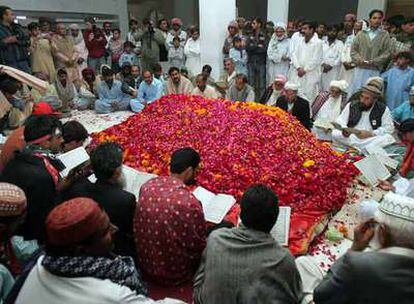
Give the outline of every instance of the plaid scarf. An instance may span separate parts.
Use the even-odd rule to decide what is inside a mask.
[[[114,283],[124,286],[126,286],[137,293],[147,296],[147,289],[139,274],[131,257],[126,257],[118,256],[113,259],[105,257],[77,256],[77,257],[68,256],[58,257],[47,255],[46,254],[41,264],[51,273],[58,276],[73,278],[80,277],[91,277],[104,280],[108,279]]]

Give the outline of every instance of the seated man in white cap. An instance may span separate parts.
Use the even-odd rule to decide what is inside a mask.
[[[312,126],[312,123],[310,117],[310,109],[308,101],[302,98],[297,95],[300,86],[296,83],[288,81],[285,86],[285,95],[281,96],[277,99],[276,106],[282,109],[296,117],[301,123],[304,127],[310,130]]]
[[[373,82],[369,81],[363,86],[358,100],[352,101],[348,103],[343,111],[336,121],[337,124],[341,126],[342,130],[333,130],[332,135],[333,141],[348,146],[356,148],[360,150],[364,149],[367,145],[375,145],[384,146],[393,142],[392,134],[394,131],[394,125],[390,110],[384,103],[380,101],[383,96],[381,88]]]
[[[312,130],[316,135],[318,139],[331,140],[331,130],[328,123],[336,121],[339,116],[346,105],[347,99],[346,90],[349,84],[344,80],[337,81],[333,80],[335,81],[331,81],[329,91],[320,92],[316,98],[313,102],[311,107],[312,113],[312,119],[314,122],[314,126]]]
[[[413,302],[414,294],[413,284],[414,280],[414,199],[394,194],[389,192],[380,204],[374,220],[370,220],[359,226],[355,230],[354,240],[351,249],[333,265],[321,284],[314,290],[314,302],[318,304],[326,304],[331,303],[340,304],[350,303],[357,304],[361,303],[368,304],[373,303],[377,304],[394,303],[404,304]],[[370,244],[373,251],[369,252],[361,252]]]

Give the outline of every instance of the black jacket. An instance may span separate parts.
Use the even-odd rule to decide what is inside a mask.
[[[133,233],[133,221],[136,205],[136,196],[124,190],[118,186],[107,182],[98,180],[96,183],[92,183],[85,178],[83,178],[62,194],[62,200],[66,200],[78,197],[87,197],[94,200],[105,210],[113,224],[118,227],[118,231],[115,235],[114,246],[115,244],[114,253],[125,256],[132,256],[135,260],[136,254]]]
[[[14,159],[9,162],[4,169],[0,178],[1,182],[6,182],[14,184],[18,186],[25,192],[27,199],[27,214],[24,222],[17,234],[21,235],[27,240],[37,239],[42,244],[45,238],[45,221],[48,214],[55,205],[56,201],[56,186],[51,175],[47,170],[43,160],[40,158],[31,154],[17,152]]]
[[[297,118],[302,124],[303,126],[309,130],[312,128],[312,124],[310,114],[310,109],[309,102],[301,97],[297,97],[293,107],[292,112],[291,114]],[[287,97],[285,96],[280,96],[276,102],[276,106],[286,111],[288,111],[288,104]]]

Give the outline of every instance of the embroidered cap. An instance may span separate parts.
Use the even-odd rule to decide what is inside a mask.
[[[0,217],[10,217],[22,215],[26,209],[27,206],[27,202],[25,194],[23,190],[17,186],[9,183],[0,183]]]
[[[414,199],[409,197],[393,193],[394,192],[388,192],[384,197],[379,206],[379,211],[390,216],[406,220],[414,223]]]
[[[330,82],[330,87],[335,87],[339,89],[343,92],[345,92],[348,87],[348,82],[344,80],[338,80],[340,81],[334,80]]]
[[[49,214],[46,220],[46,238],[49,244],[57,246],[64,246],[77,244],[98,232],[109,220],[106,214],[95,201],[89,198],[80,197],[65,202],[55,207]]]

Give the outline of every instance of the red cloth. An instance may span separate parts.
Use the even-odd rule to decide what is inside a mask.
[[[89,41],[89,36],[92,32],[92,30],[86,30],[83,35],[86,47],[87,47],[88,51],[88,56],[91,58],[98,58],[103,57],[105,53],[105,49],[107,42],[107,41],[102,31],[99,30],[98,33],[92,41]],[[97,40],[101,38],[103,38],[101,40]]]
[[[7,139],[4,145],[0,155],[0,172],[2,172],[7,163],[14,158],[14,152],[17,151],[22,151],[26,144],[25,140],[24,139],[24,126],[22,126],[12,132]]]
[[[408,173],[409,172],[413,170],[414,170],[414,145],[410,144],[409,144],[407,148],[406,152],[401,165],[400,172],[399,172],[402,177],[406,177]]]
[[[104,226],[109,225],[109,220],[106,214],[96,202],[89,198],[79,197],[65,202],[55,207],[49,214],[46,220],[46,233],[48,242],[53,245],[60,246],[65,246],[79,243],[87,238],[92,236],[100,230],[107,228]]]
[[[156,283],[165,286],[175,286],[191,280],[199,264],[202,252],[206,244],[206,225],[201,204],[186,187],[182,181],[173,177],[162,176],[153,179],[144,184],[140,191],[140,196],[134,219],[135,240],[138,254],[139,265],[144,274]]]

